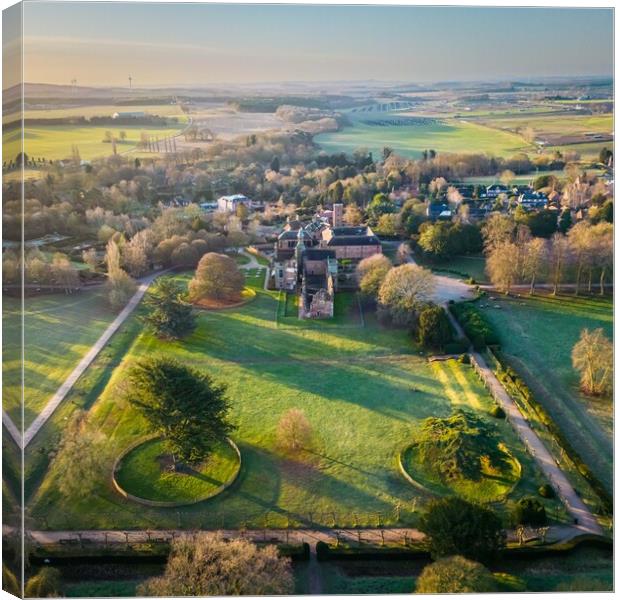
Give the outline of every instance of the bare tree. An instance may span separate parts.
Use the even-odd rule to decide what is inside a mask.
[[[164,575],[147,580],[139,586],[137,591],[140,596],[228,596],[251,595],[284,595],[293,593],[294,582],[290,559],[279,556],[277,548],[272,545],[260,548],[246,539],[237,539],[225,541],[218,536],[204,531],[191,536],[185,535],[173,540]]]
[[[518,280],[518,265],[515,259],[519,250],[516,244],[512,242],[504,242],[494,247],[488,256],[487,260],[486,269],[492,283],[500,290],[508,294],[512,286]]]
[[[482,233],[484,241],[484,246],[487,253],[491,252],[495,247],[507,242],[511,241],[515,226],[514,223],[510,217],[496,212],[494,212],[486,221],[482,227]]]
[[[524,272],[525,276],[529,278],[530,284],[530,294],[531,296],[534,292],[536,281],[540,273],[542,265],[546,263],[547,251],[547,245],[546,240],[536,237],[527,242],[525,248],[525,257]]]
[[[562,281],[566,264],[570,257],[569,250],[570,248],[568,240],[563,234],[558,232],[554,234],[551,239],[550,254],[550,267],[552,272],[553,288],[553,295],[557,295],[561,281]]]
[[[572,353],[572,359],[573,367],[579,371],[582,390],[589,395],[607,395],[611,393],[613,384],[613,343],[605,337],[602,327],[591,331],[587,329],[582,330],[580,338],[573,348]]]
[[[312,427],[303,410],[295,408],[285,411],[278,422],[277,431],[277,440],[281,448],[290,451],[308,450],[311,445],[313,432]]]

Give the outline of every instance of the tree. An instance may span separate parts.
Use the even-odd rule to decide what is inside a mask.
[[[124,142],[126,140],[127,136],[126,131],[122,130],[119,133],[119,138],[121,142]]]
[[[547,252],[547,245],[544,239],[535,237],[527,242],[525,248],[524,275],[529,278],[530,284],[530,295],[533,295],[537,278],[540,272],[543,263],[544,265]]]
[[[274,155],[271,161],[270,165],[270,169],[275,172],[278,173],[280,170],[280,161],[278,156]]]
[[[580,291],[580,285],[583,271],[592,256],[593,245],[592,241],[591,228],[590,224],[586,221],[581,221],[571,228],[568,234],[568,240],[570,248],[575,258],[577,266],[575,295],[578,295]]]
[[[210,376],[169,358],[156,357],[138,361],[131,369],[128,376],[127,397],[129,401],[145,418],[152,429],[161,435],[167,448],[171,452],[174,462],[197,463],[207,458],[217,443],[223,441],[234,428],[228,421],[229,404],[225,394],[225,388],[215,384]]]
[[[521,498],[514,507],[512,518],[515,525],[541,526],[547,524],[547,517],[544,505],[540,501],[535,498]]]
[[[420,344],[426,348],[437,350],[443,349],[446,344],[452,341],[453,334],[452,327],[444,309],[441,306],[433,305],[424,309],[420,312],[418,326],[418,340]]]
[[[506,169],[501,173],[500,178],[501,183],[508,187],[509,187],[512,182],[515,178],[515,173],[513,172],[508,169]]]
[[[54,463],[55,475],[59,490],[66,496],[73,499],[89,497],[101,491],[101,482],[105,481],[110,454],[105,438],[100,432],[88,427],[86,414],[82,411],[77,411],[63,432],[56,458]]]
[[[82,259],[85,264],[89,267],[91,271],[95,272],[99,264],[99,260],[98,259],[96,250],[93,248],[91,248],[82,252]]]
[[[613,388],[613,343],[605,336],[602,327],[592,331],[583,329],[579,340],[572,349],[572,365],[580,374],[581,389],[588,395],[610,395]]]
[[[343,217],[344,222],[350,226],[359,226],[362,222],[362,214],[359,208],[354,204],[348,204],[345,209]]]
[[[26,584],[24,592],[25,597],[33,598],[52,597],[60,597],[61,575],[58,569],[50,567],[42,567],[36,575],[30,578]]]
[[[497,586],[493,574],[481,564],[467,559],[461,556],[453,556],[441,559],[425,567],[416,582],[416,592],[429,594],[444,593],[480,593],[497,591]]]
[[[486,271],[492,283],[500,290],[508,294],[512,286],[517,281],[519,264],[516,258],[520,250],[515,243],[509,242],[494,245],[488,256],[486,266]]]
[[[63,288],[66,294],[76,289],[80,286],[79,276],[76,268],[71,263],[69,259],[65,254],[59,253],[55,253],[53,256],[51,266],[51,271],[53,280],[56,285]]]
[[[558,290],[563,277],[565,266],[568,258],[569,248],[568,238],[560,233],[556,233],[551,237],[550,258],[550,263],[552,272],[553,288],[553,295],[557,295]]]
[[[361,260],[357,267],[356,273],[362,295],[367,299],[376,300],[380,286],[393,265],[388,257],[383,254],[376,254]]]
[[[2,566],[2,589],[6,592],[15,596],[20,597],[22,596],[21,587],[15,574],[3,563]]]
[[[232,300],[239,300],[244,287],[245,279],[234,260],[226,255],[211,252],[204,255],[200,260],[194,277],[189,284],[189,298],[194,301],[204,298]]]
[[[484,241],[484,247],[486,252],[490,252],[496,247],[507,242],[511,241],[514,229],[514,223],[510,217],[497,213],[492,213],[482,227],[482,233]]]
[[[149,229],[145,229],[136,233],[129,242],[124,245],[123,250],[123,261],[129,272],[133,277],[138,277],[144,274],[149,268],[154,244],[154,233]]]
[[[448,241],[450,224],[441,222],[433,223],[429,222],[420,227],[420,235],[418,239],[418,245],[423,251],[437,258],[444,258],[448,255],[449,239]]]
[[[295,408],[285,411],[278,422],[277,431],[277,437],[279,445],[284,449],[290,451],[309,450],[312,438],[312,427],[303,410]]]
[[[434,277],[430,271],[412,263],[391,268],[385,277],[379,288],[378,296],[379,310],[380,314],[386,316],[396,325],[412,326],[417,320],[417,311],[425,304],[430,301],[435,289]]]
[[[118,244],[111,238],[106,247],[106,259],[108,279],[106,283],[107,293],[109,302],[113,308],[120,308],[126,305],[129,300],[136,290],[136,285],[134,281],[120,266],[120,252]]]
[[[279,556],[276,546],[270,545],[260,548],[246,539],[237,539],[226,541],[205,531],[192,536],[185,535],[173,540],[165,571],[162,576],[150,579],[138,587],[137,594],[143,596],[228,596],[251,595],[284,595],[293,593],[294,582],[290,559]]]
[[[432,501],[428,509],[421,519],[420,530],[426,535],[429,548],[433,558],[440,558],[459,554],[467,558],[487,564],[497,558],[505,545],[506,536],[499,518],[489,510],[480,506],[474,505],[458,497],[448,497]]]
[[[608,270],[613,270],[613,226],[607,222],[600,222],[591,229],[593,249],[593,257],[595,266],[599,267],[600,273],[599,283],[600,287],[600,295],[604,295],[605,287],[605,277]]]
[[[143,303],[149,311],[142,319],[155,333],[159,337],[166,339],[180,339],[192,333],[196,326],[196,318],[191,305],[183,300],[183,292],[181,288],[173,279],[166,277],[160,277],[151,287]]]

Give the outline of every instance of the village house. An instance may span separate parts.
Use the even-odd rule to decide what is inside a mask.
[[[218,211],[221,212],[235,213],[237,209],[240,205],[244,205],[249,210],[255,210],[261,208],[264,204],[261,202],[252,200],[241,194],[236,194],[232,195],[222,196],[217,200]]]
[[[544,193],[530,190],[518,196],[518,205],[527,210],[537,210],[546,208],[548,203],[548,198]]]

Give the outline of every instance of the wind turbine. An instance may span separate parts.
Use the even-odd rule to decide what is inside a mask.
[[[128,76],[129,84],[129,88],[132,89],[132,76],[130,75]]]

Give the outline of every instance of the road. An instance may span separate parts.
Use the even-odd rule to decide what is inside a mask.
[[[7,430],[20,448],[26,448],[58,407],[79,378],[90,365],[112,336],[119,328],[140,302],[153,280],[166,271],[159,271],[141,280],[137,290],[127,304],[103,333],[61,385],[32,423],[24,433],[23,440],[20,432],[7,413],[3,410],[2,420]]]

